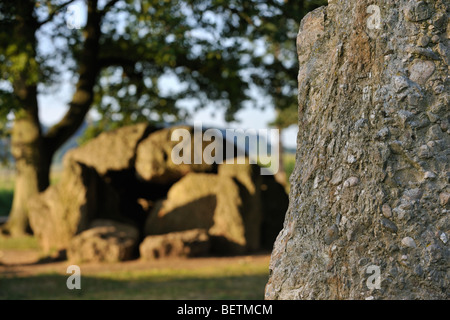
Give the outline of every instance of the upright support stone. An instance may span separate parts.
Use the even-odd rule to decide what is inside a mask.
[[[290,202],[283,228],[276,241],[271,259],[270,274],[265,293],[266,299],[448,299],[450,295],[449,276],[450,249],[447,241],[450,231],[449,203],[445,195],[449,194],[450,165],[448,53],[450,49],[448,15],[450,5],[448,1],[384,0],[330,0],[327,7],[321,7],[310,13],[302,21],[298,37],[299,71],[299,131],[296,167],[291,178]]]

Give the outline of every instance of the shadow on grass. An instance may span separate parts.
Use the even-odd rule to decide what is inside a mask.
[[[8,216],[11,209],[14,194],[14,190],[8,190],[0,189],[0,216],[4,217]]]
[[[264,296],[264,287],[267,281],[267,275],[253,275],[213,277],[186,276],[170,277],[150,275],[133,278],[129,276],[125,279],[112,279],[107,276],[81,276],[81,290],[68,290],[65,283],[70,275],[49,274],[24,277],[18,277],[0,276],[0,299],[28,300],[37,299],[47,300],[58,299],[63,300],[67,299],[84,300],[105,300],[109,299],[120,300],[176,300],[180,299],[187,300],[225,300],[229,299],[244,300],[262,300]]]

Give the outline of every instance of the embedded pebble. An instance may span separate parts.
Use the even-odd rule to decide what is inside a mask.
[[[425,35],[423,36],[422,36],[418,39],[417,44],[418,46],[425,47],[429,44],[430,40],[430,38]]]
[[[427,145],[423,145],[419,148],[418,153],[419,158],[423,159],[427,159],[430,158],[432,154],[431,153],[428,146]]]
[[[350,164],[351,164],[355,163],[357,159],[356,158],[355,156],[351,155],[350,154],[347,158],[347,162]]]
[[[413,188],[415,189],[410,189],[406,190],[403,194],[403,197],[407,200],[412,200],[410,201],[418,200],[421,198],[423,193],[422,190],[421,190],[417,188]]]
[[[343,178],[342,177],[343,173],[343,169],[342,168],[338,168],[333,174],[333,176],[330,182],[332,185],[336,185],[341,183]]]
[[[376,134],[377,138],[382,139],[384,139],[388,137],[389,135],[389,128],[385,127],[383,128]]]
[[[393,80],[394,82],[393,84],[396,92],[398,93],[403,90],[409,87],[409,83],[407,78],[403,76],[394,76]]]
[[[390,218],[392,216],[392,212],[391,207],[387,204],[383,204],[382,208],[382,212],[383,214],[386,218]]]
[[[339,231],[337,226],[335,225],[331,226],[333,227],[328,228],[328,229],[325,234],[324,240],[327,245],[331,244],[334,240],[338,239],[339,235]]]
[[[410,237],[406,237],[404,238],[403,238],[401,242],[404,246],[412,248],[416,248],[417,247],[415,241]]]
[[[434,179],[436,178],[436,174],[430,171],[426,171],[428,172],[425,172],[424,177],[426,179]]]
[[[432,12],[427,3],[423,1],[415,2],[417,1],[410,1],[405,11],[405,16],[407,20],[413,22],[417,22],[425,20],[431,17]]]
[[[435,62],[417,59],[413,61],[413,62],[409,68],[410,74],[410,79],[415,82],[421,85],[425,85],[426,82],[434,72],[436,68],[434,63]]]
[[[450,197],[450,193],[444,192],[439,195],[439,197],[441,206],[446,206],[449,201]]]
[[[359,184],[359,179],[356,177],[351,177],[347,179],[344,183],[344,187],[353,187]]]
[[[448,238],[445,232],[442,232],[440,236],[440,240],[445,244],[448,242]]]

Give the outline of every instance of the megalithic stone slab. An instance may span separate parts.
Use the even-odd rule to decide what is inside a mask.
[[[265,292],[266,299],[450,299],[449,283],[450,251],[447,240],[450,230],[449,202],[450,156],[448,56],[449,40],[449,1],[383,0],[329,0],[327,6],[316,9],[302,20],[298,38],[299,72],[299,130],[296,167],[291,178],[290,202],[283,228],[276,241],[271,259],[269,280]]]

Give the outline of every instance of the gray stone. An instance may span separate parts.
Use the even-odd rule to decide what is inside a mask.
[[[333,225],[333,226],[327,229],[325,235],[324,239],[326,244],[329,245],[334,241],[338,239],[339,237],[339,231],[337,226],[335,225]]]
[[[342,168],[338,168],[333,174],[332,178],[330,182],[333,185],[337,185],[341,183],[343,179],[343,170]]]
[[[421,85],[425,85],[426,82],[431,76],[434,72],[436,68],[434,62],[432,61],[426,61],[417,59],[417,60],[412,61],[414,62],[409,66],[410,78],[413,81]]]
[[[422,46],[420,47],[425,47],[429,44],[430,40],[430,38],[428,36],[425,35],[421,36],[418,40],[417,45]]]
[[[405,16],[409,21],[416,22],[422,21],[427,19],[431,17],[432,11],[426,2],[422,1],[410,0],[412,1],[409,1],[408,5],[405,11]]]
[[[383,204],[382,208],[382,212],[384,216],[384,217],[389,218],[392,216],[392,212],[391,207],[387,204]]]
[[[449,203],[450,197],[450,193],[446,192],[442,192],[439,196],[440,204],[441,206],[445,206]]]
[[[301,22],[298,40],[299,72],[299,129],[295,171],[291,177],[290,205],[285,218],[284,226],[275,243],[270,262],[270,275],[265,291],[265,299],[363,299],[371,295],[375,300],[450,299],[450,277],[448,273],[448,248],[440,236],[450,228],[448,220],[449,200],[448,196],[450,140],[448,120],[449,90],[447,55],[449,27],[448,16],[450,5],[447,1],[384,0],[376,1],[342,0],[328,2],[328,6],[311,11]],[[381,289],[368,292],[365,269],[357,264],[363,258],[382,268]],[[381,15],[381,29],[370,28],[373,15],[368,10],[369,5],[379,6]],[[346,188],[349,177],[359,177],[359,184]],[[348,155],[357,155],[357,162],[349,164]],[[395,277],[384,274],[395,269]]]
[[[376,135],[378,139],[383,139],[383,140],[389,136],[389,128],[385,127],[383,128],[379,131],[378,131]]]
[[[359,178],[355,177],[351,177],[347,179],[344,183],[344,187],[348,188],[353,187],[359,184]]]
[[[445,245],[448,241],[448,238],[445,232],[442,232],[439,238],[440,238],[440,239]]]
[[[380,220],[381,225],[386,229],[391,232],[393,233],[397,233],[398,229],[398,228],[395,223],[394,224],[391,220],[384,218]]]
[[[437,46],[437,50],[441,56],[443,58],[446,65],[450,65],[449,60],[450,62],[450,51],[449,47],[443,44],[444,43],[439,43]]]
[[[426,171],[424,174],[424,179],[428,179],[431,180],[436,178],[436,174],[435,173],[430,171]]]
[[[415,241],[410,237],[406,237],[404,238],[403,238],[401,242],[404,246],[412,248],[416,248],[417,247]]]
[[[394,76],[393,79],[393,85],[395,89],[395,92],[398,93],[407,88],[410,86],[409,82],[407,78],[403,76]]]

